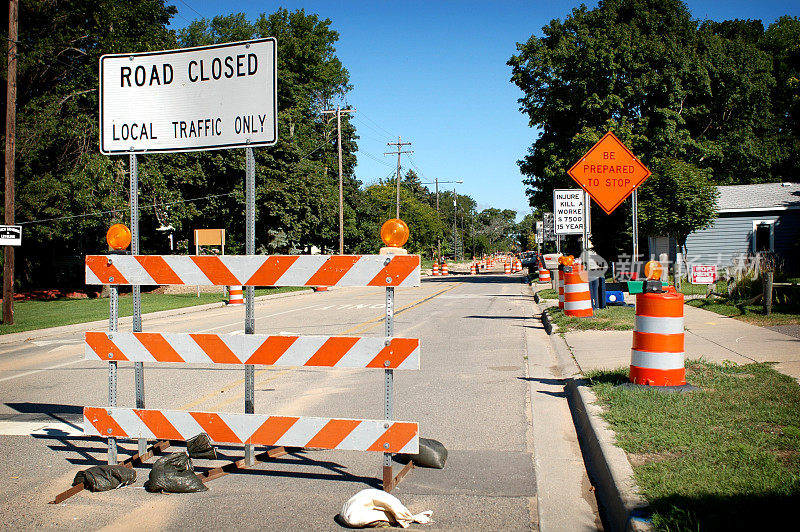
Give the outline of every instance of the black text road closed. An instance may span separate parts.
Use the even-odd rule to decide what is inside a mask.
[[[194,48],[132,54],[113,54],[103,56],[100,61],[100,150],[104,154],[196,151],[273,145],[277,142],[276,39],[267,38],[249,41]]]
[[[0,225],[0,245],[21,246],[22,232],[22,226],[18,225]]]

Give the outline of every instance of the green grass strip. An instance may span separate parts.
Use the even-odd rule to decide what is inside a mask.
[[[47,301],[18,301],[14,303],[14,325],[0,324],[0,334],[5,334],[108,319],[109,315],[109,298],[81,299],[62,299]],[[143,293],[141,300],[141,314],[220,302],[226,300],[221,293],[201,293],[199,298],[196,293],[182,294],[165,294]],[[133,299],[131,293],[119,295],[119,317],[133,316]],[[279,287],[275,288],[255,289],[256,296],[300,290],[305,289],[301,287]]]
[[[605,410],[604,416],[616,433],[617,444],[626,451],[633,466],[637,483],[654,510],[653,523],[656,530],[769,530],[773,524],[794,522],[800,497],[800,387],[795,380],[772,369],[769,364],[733,365],[691,361],[686,364],[687,381],[703,390],[689,394],[671,394],[645,389],[620,388],[614,385],[627,381],[627,370],[586,373]]]
[[[580,317],[566,316],[563,311],[556,306],[547,308],[552,322],[557,325],[559,329],[559,333],[575,330],[633,330],[635,311],[634,307],[622,306],[609,306],[604,309],[594,309],[592,317]]]

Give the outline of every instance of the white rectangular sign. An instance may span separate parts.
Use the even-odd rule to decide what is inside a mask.
[[[0,245],[21,246],[22,230],[22,225],[0,225]]]
[[[274,37],[256,40],[193,48],[144,53],[103,55],[100,60],[100,151],[105,154],[195,151],[273,145],[277,140],[277,46]]]
[[[691,284],[712,284],[716,282],[717,278],[717,265],[691,265]]]
[[[584,194],[582,189],[556,189],[553,193],[553,204],[555,229],[555,233],[559,235],[570,234],[583,234],[584,228]]]

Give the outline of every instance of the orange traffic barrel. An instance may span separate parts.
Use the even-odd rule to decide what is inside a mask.
[[[511,272],[510,263],[508,262],[504,262],[504,274],[510,274]]]
[[[432,275],[434,276],[438,276],[440,275],[439,268],[437,261],[434,261],[432,269]]]
[[[551,282],[551,276],[549,270],[548,270],[544,268],[540,268],[539,271],[539,277],[538,282],[542,284],[549,283]]]
[[[471,275],[475,275],[478,273],[477,270],[477,266],[475,262],[471,263],[470,272]]]
[[[229,296],[228,305],[244,305],[243,287],[240,285],[236,286],[229,286]]]
[[[449,275],[448,265],[447,265],[446,261],[443,261],[441,268],[441,274],[442,276],[446,276]]]
[[[592,317],[593,313],[588,278],[588,272],[584,271],[564,272],[564,312],[566,316],[587,317]]]
[[[669,291],[661,293],[645,293],[637,294],[629,379],[630,383],[655,386],[681,386],[686,384],[684,361],[684,318],[683,310],[684,298],[682,294]]]

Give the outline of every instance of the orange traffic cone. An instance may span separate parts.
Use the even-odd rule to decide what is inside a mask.
[[[229,296],[228,305],[244,305],[243,287],[240,285],[236,286],[229,286]]]
[[[630,383],[654,386],[686,386],[684,359],[684,326],[683,295],[672,291],[661,293],[645,293],[637,294],[629,379]]]
[[[587,317],[592,317],[593,313],[588,280],[588,272],[584,271],[578,272],[565,272],[564,293],[564,312],[566,316]]]
[[[539,277],[538,281],[540,284],[544,284],[552,282],[551,281],[551,276],[549,270],[540,267],[539,272]]]

